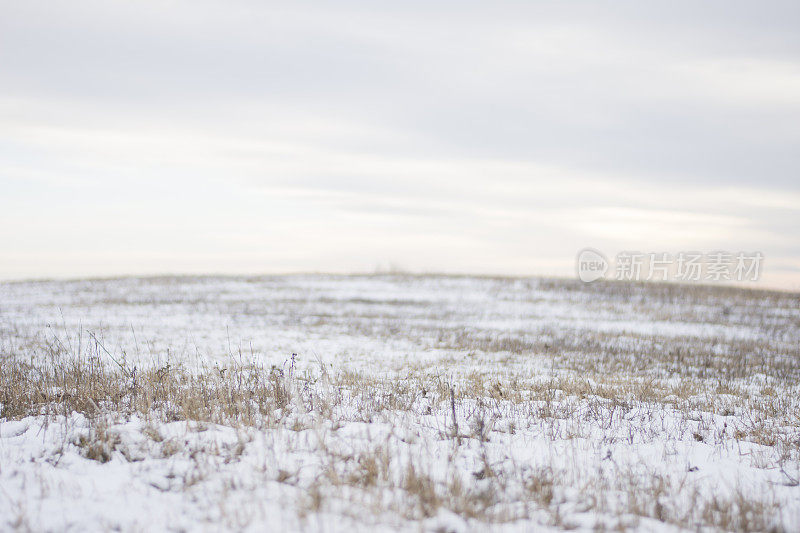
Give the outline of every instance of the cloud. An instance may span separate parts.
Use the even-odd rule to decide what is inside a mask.
[[[571,272],[573,251],[586,244],[619,249],[648,244],[650,249],[682,246],[760,248],[791,264],[800,254],[794,237],[800,225],[800,152],[800,46],[794,21],[799,13],[795,2],[651,5],[637,2],[513,3],[402,3],[386,7],[364,2],[289,4],[214,1],[154,3],[84,2],[79,6],[32,1],[5,5],[0,22],[0,205],[7,262],[0,276],[81,274],[87,263],[40,260],[48,247],[99,258],[123,254],[136,271],[185,270],[186,257],[199,257],[198,270],[229,268],[232,256],[243,271],[356,269],[391,260],[417,269],[525,272],[547,267],[551,273]]]

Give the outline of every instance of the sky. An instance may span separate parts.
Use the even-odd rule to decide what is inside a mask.
[[[100,1],[56,2],[0,0],[0,279],[184,273],[370,272],[390,269],[417,272],[574,276],[577,251],[590,246],[612,257],[618,252],[759,251],[765,255],[760,286],[800,289],[800,3],[788,2],[429,2]]]

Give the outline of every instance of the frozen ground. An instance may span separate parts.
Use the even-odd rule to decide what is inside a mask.
[[[394,276],[317,276],[166,278],[4,283],[0,292],[0,527],[39,530],[323,530],[495,530],[589,529],[794,531],[800,528],[800,295],[717,288],[608,283],[587,285],[564,280]]]

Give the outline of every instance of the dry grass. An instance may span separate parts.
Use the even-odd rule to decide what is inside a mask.
[[[113,421],[138,416],[148,422],[141,434],[158,446],[158,456],[169,457],[185,452],[180,444],[159,434],[159,424],[178,421],[262,430],[283,429],[300,432],[325,426],[330,435],[319,442],[317,471],[306,483],[287,465],[278,464],[273,479],[282,484],[302,487],[304,496],[298,500],[298,515],[303,519],[333,508],[344,498],[353,512],[362,518],[365,508],[377,517],[390,511],[409,520],[425,520],[445,509],[467,520],[492,523],[534,519],[560,528],[575,525],[563,516],[569,497],[576,508],[615,520],[598,519],[597,529],[638,527],[641,522],[630,517],[653,519],[685,527],[707,527],[740,531],[782,530],[772,496],[736,492],[734,496],[698,495],[699,504],[689,510],[680,504],[684,488],[659,475],[643,478],[639,472],[619,472],[614,479],[587,476],[576,495],[567,496],[571,475],[547,465],[519,469],[490,457],[486,445],[499,436],[538,428],[554,440],[586,438],[594,431],[617,427],[628,417],[637,416],[644,421],[668,407],[684,416],[672,430],[678,438],[721,444],[742,440],[773,448],[767,468],[786,467],[797,475],[800,405],[771,389],[755,395],[734,382],[716,382],[709,389],[703,381],[669,384],[653,379],[644,381],[618,375],[585,377],[555,376],[545,380],[520,377],[507,381],[474,372],[459,380],[425,371],[413,373],[402,379],[380,379],[345,371],[296,374],[290,360],[284,367],[232,366],[192,374],[175,365],[143,371],[100,363],[99,357],[68,357],[55,343],[43,347],[51,362],[44,365],[7,357],[0,359],[0,418],[7,420],[43,415],[54,420],[77,411],[92,420],[91,430],[70,443],[86,458],[105,464],[117,453],[129,461],[138,460],[113,430]],[[463,470],[450,466],[435,475],[426,463],[431,459],[399,453],[410,437],[391,435],[385,440],[349,452],[329,443],[341,426],[351,422],[369,422],[402,417],[438,424],[436,439],[449,443],[451,466],[462,449],[471,451],[479,464],[466,478]],[[204,482],[205,475],[201,464],[178,483],[182,491]],[[648,422],[629,428],[630,445],[648,441]],[[702,414],[741,412],[725,429]],[[241,442],[225,452],[228,461],[237,461],[248,444]],[[454,424],[450,413],[456,413],[462,424]],[[221,450],[203,450],[205,454],[220,455]]]
[[[601,304],[641,312],[646,320],[674,320],[681,308],[716,314],[705,322],[748,325],[755,335],[690,337],[550,329],[496,332],[448,324],[447,316],[432,316],[416,299],[351,297],[346,304],[363,310],[356,318],[324,313],[304,316],[306,300],[288,298],[281,302],[306,321],[307,327],[380,339],[409,338],[441,353],[432,361],[407,361],[399,372],[363,372],[323,365],[298,368],[291,357],[277,366],[238,361],[198,371],[174,362],[138,369],[117,358],[95,338],[72,346],[57,335],[25,336],[7,322],[0,327],[0,422],[36,417],[37,423],[67,425],[78,412],[90,421],[43,461],[55,464],[71,450],[96,465],[160,460],[186,465],[152,486],[160,491],[221,501],[221,525],[238,530],[257,518],[229,502],[264,486],[288,493],[298,518],[313,530],[315,516],[344,515],[356,523],[428,527],[443,515],[455,515],[475,529],[498,524],[605,530],[651,529],[656,521],[692,530],[787,531],[798,525],[784,509],[794,503],[800,479],[800,325],[794,315],[775,319],[769,309],[797,309],[798,295],[737,291],[720,288],[598,284],[589,286],[553,280],[559,291],[584,297],[588,290]],[[715,490],[724,475],[691,461],[696,450],[742,468],[748,474],[727,479],[730,490]],[[34,529],[28,501],[20,500],[3,526]],[[215,425],[235,429],[236,439],[218,443],[205,437]],[[239,315],[262,313],[255,305],[227,302]],[[219,475],[237,464],[243,464],[251,478]],[[192,439],[178,438],[170,429],[172,422],[191,429]],[[107,294],[107,305],[137,305],[123,296]],[[140,421],[135,438],[123,434],[126,422]],[[417,318],[412,327],[396,317],[406,314]],[[316,300],[317,305],[340,305],[342,300]],[[163,284],[182,284],[188,280],[163,278]]]

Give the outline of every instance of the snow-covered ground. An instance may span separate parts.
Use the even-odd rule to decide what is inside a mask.
[[[80,359],[117,372],[123,385],[116,401],[100,394],[88,399],[87,409],[68,409],[78,392],[52,382],[40,398],[20,398],[13,371],[1,372],[0,453],[0,529],[77,530],[436,530],[634,529],[670,531],[686,529],[799,530],[800,518],[800,295],[717,288],[608,283],[587,285],[566,280],[387,275],[379,276],[201,277],[0,283],[0,365],[25,362],[32,373]],[[214,390],[223,389],[254,367],[277,377],[287,396],[253,418],[203,418],[158,403],[151,413],[132,406],[133,375],[215,376]]]

